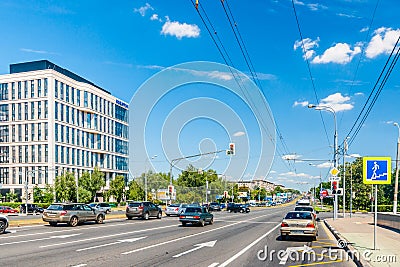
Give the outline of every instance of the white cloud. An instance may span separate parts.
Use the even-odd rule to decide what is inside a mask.
[[[150,18],[150,20],[154,21],[155,20],[162,22],[163,21],[159,18],[158,14],[153,14]]]
[[[211,71],[213,72],[208,72],[208,76],[212,78],[216,78],[226,81],[232,80],[233,77],[232,77],[231,73],[225,72],[215,71]]]
[[[282,158],[284,160],[296,160],[300,158],[301,156],[302,155],[292,154],[286,154],[288,155],[283,155]]]
[[[165,67],[157,65],[139,65],[136,67],[141,68],[148,69],[161,70],[165,69]]]
[[[313,49],[319,46],[318,41],[319,43],[320,39],[318,36],[316,40],[314,40],[307,38],[303,39],[303,42],[300,40],[295,41],[294,46],[294,50],[297,50],[297,48],[302,48],[303,54],[303,58],[305,59],[309,59],[313,57],[316,53]],[[303,47],[304,45],[304,49]]]
[[[360,92],[357,92],[353,95],[356,96],[364,96],[364,93]]]
[[[383,123],[388,124],[393,124],[395,122],[391,120],[390,121],[386,121]]]
[[[361,47],[359,46],[355,46],[353,50],[351,48],[349,44],[345,43],[337,43],[337,44],[329,48],[320,56],[316,56],[312,61],[312,63],[318,64],[333,63],[344,64],[348,63],[352,60],[354,56],[360,53],[361,53]]]
[[[367,58],[374,58],[382,54],[389,54],[392,50],[400,34],[400,29],[394,30],[390,28],[389,28],[382,27],[374,31],[374,35],[368,45],[365,52]]]
[[[286,173],[282,173],[278,175],[280,176],[293,177],[310,177],[310,175],[303,173],[287,172]]]
[[[331,168],[333,167],[333,163],[331,162],[326,162],[316,165],[317,168]]]
[[[244,136],[245,134],[245,132],[241,131],[239,131],[235,133],[234,132],[233,136],[236,137]]]
[[[354,153],[355,154],[346,155],[346,158],[359,158],[362,156],[360,154]]]
[[[20,48],[20,51],[29,53],[44,54],[58,54],[56,53],[43,50],[37,50],[26,48]]]
[[[369,30],[369,27],[365,27],[361,29],[360,32],[365,32]]]
[[[191,38],[195,38],[199,37],[200,33],[200,28],[195,24],[179,23],[181,22],[175,21],[170,21],[169,17],[166,17],[166,21],[162,27],[161,34],[174,36],[178,38],[178,39],[182,39],[184,37]]]
[[[266,73],[255,73],[257,74],[257,78],[260,80],[275,80],[278,78],[275,75]]]
[[[339,13],[335,14],[341,17],[352,18],[360,19],[361,17],[356,16],[351,14]]]
[[[270,174],[278,173],[276,171],[272,170],[271,169]]]
[[[307,101],[300,101],[302,102],[295,101],[293,105],[293,107],[300,106],[304,107],[308,106],[309,102]]]
[[[302,2],[298,0],[294,0],[294,4],[299,5],[305,6],[303,5],[305,5],[304,2]]]
[[[320,101],[320,106],[328,106],[332,108],[337,112],[341,111],[350,110],[354,108],[353,104],[347,102],[350,101],[350,97],[346,96],[344,96],[340,93],[336,93],[331,95],[330,95]]]
[[[316,11],[324,9],[327,9],[327,7],[321,4],[316,3],[314,4],[307,4],[307,7],[312,11]]]
[[[134,11],[135,13],[139,13],[143,18],[145,15],[147,10],[154,10],[154,8],[148,3],[146,3],[145,6],[143,6],[139,8],[135,8]]]

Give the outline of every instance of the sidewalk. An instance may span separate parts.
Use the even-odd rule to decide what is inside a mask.
[[[337,239],[341,239],[347,241],[349,251],[356,250],[360,256],[360,260],[361,266],[372,266],[376,267],[389,266],[400,266],[400,233],[377,226],[377,233],[376,244],[377,250],[374,250],[374,224],[373,226],[374,215],[372,214],[353,214],[351,219],[349,216],[351,214],[346,214],[346,218],[339,218],[335,220],[331,218],[324,220]]]

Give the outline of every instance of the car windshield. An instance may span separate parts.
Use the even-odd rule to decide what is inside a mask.
[[[304,206],[305,207],[300,206],[299,207],[295,207],[295,211],[308,211],[313,212],[313,208],[312,207],[308,207]]]
[[[89,204],[89,206],[94,207],[96,206],[96,203],[93,203]]]
[[[173,204],[169,205],[169,207],[179,207],[181,205],[177,204]]]
[[[290,212],[286,215],[285,219],[312,219],[312,217],[310,212]]]
[[[188,207],[186,210],[187,213],[200,213],[202,212],[201,209],[202,208]]]
[[[51,210],[63,210],[63,205],[53,204],[51,205],[46,209]]]
[[[129,207],[137,207],[141,206],[141,203],[139,202],[132,202],[134,203],[129,203]]]

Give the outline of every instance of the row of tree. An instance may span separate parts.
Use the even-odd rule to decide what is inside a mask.
[[[343,165],[339,166],[341,176],[343,176],[344,171],[345,171],[346,188],[345,188],[344,192],[346,196],[346,209],[350,209],[350,198],[353,197],[352,202],[353,210],[369,210],[374,196],[373,186],[369,185],[363,183],[363,162],[362,158],[358,158],[352,162],[346,162],[345,169],[344,170]],[[392,205],[393,203],[394,183],[395,179],[392,179],[392,183],[385,185],[378,185],[378,205]],[[329,189],[331,185],[330,186],[330,182],[322,182],[322,188]],[[325,198],[323,203],[332,204],[332,198]],[[319,196],[321,184],[316,189],[316,195]],[[339,196],[339,205],[343,206],[342,205],[342,196]],[[395,177],[394,169],[391,177]],[[351,197],[351,190],[353,194]],[[342,188],[342,185],[338,186]],[[349,189],[352,187],[352,190]]]

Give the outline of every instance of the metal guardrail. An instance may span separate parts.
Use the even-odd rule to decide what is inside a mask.
[[[398,232],[400,232],[400,214],[379,213],[378,213],[377,216],[377,224],[380,226],[382,226]]]

